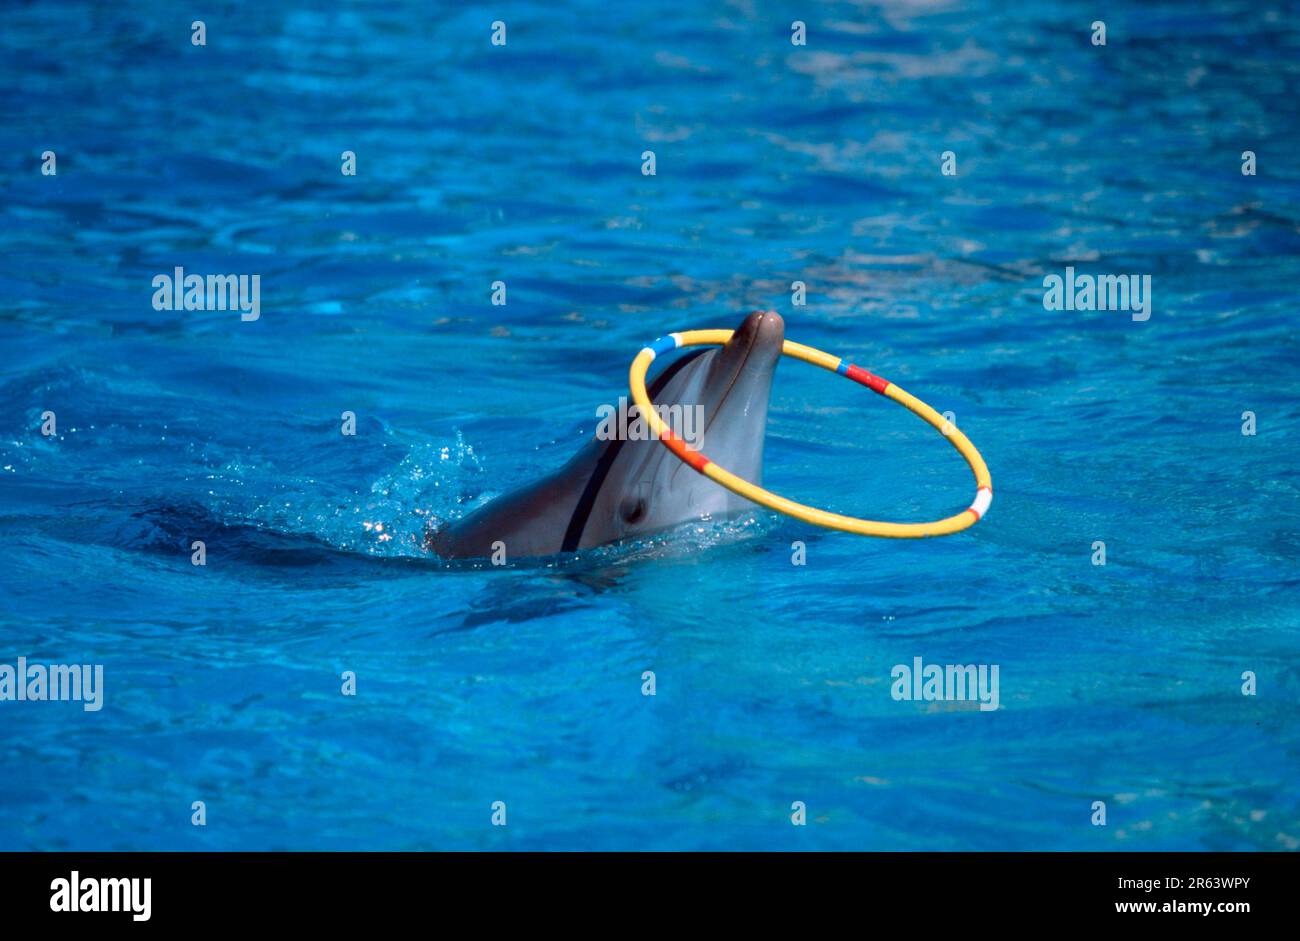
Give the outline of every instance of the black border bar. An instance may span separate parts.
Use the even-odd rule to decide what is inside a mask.
[[[1147,925],[1200,923],[1229,928],[1254,915],[1294,917],[1300,885],[1300,855],[1277,853],[628,853],[59,853],[0,853],[0,916],[5,924],[148,930],[153,927],[343,927],[457,916],[488,923],[519,917],[537,926],[550,923],[606,925],[611,915],[647,927],[703,910],[761,922],[772,912],[839,911],[864,928],[899,918],[973,926],[1105,919],[1128,920]],[[149,918],[137,921],[130,912],[52,911],[52,901],[75,870],[80,888],[97,879],[149,879]],[[1119,910],[1137,903],[1147,910]],[[98,886],[86,898],[93,904]]]

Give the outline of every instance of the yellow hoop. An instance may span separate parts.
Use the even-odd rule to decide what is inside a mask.
[[[732,337],[732,330],[697,330],[671,334],[642,349],[631,365],[629,380],[633,400],[656,436],[683,462],[718,484],[759,505],[818,526],[862,535],[892,538],[917,538],[952,534],[967,529],[983,517],[992,501],[991,477],[979,452],[960,430],[943,419],[933,408],[891,383],[841,359],[811,347],[785,340],[782,353],[850,378],[903,405],[945,435],[965,459],[975,475],[977,495],[969,508],[946,519],[923,523],[896,523],[873,521],[829,512],[784,498],[735,475],[698,452],[689,450],[662,420],[649,397],[645,382],[648,369],[655,357],[677,347],[724,344]]]

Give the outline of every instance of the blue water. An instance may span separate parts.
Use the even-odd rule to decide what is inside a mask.
[[[1300,18],[1284,6],[1241,0],[1106,9],[1083,3],[989,3],[630,5],[209,5],[206,48],[190,45],[191,12],[169,3],[9,6],[0,21],[0,660],[103,664],[106,705],[0,702],[0,849],[700,849],[1294,849],[1300,846],[1300,462],[1295,279],[1300,275]],[[997,497],[984,523],[950,538],[898,543],[831,533],[764,513],[561,561],[448,566],[423,554],[418,533],[560,464],[595,427],[597,406],[618,398],[634,351],[667,330],[731,326],[760,306],[782,312],[789,337],[848,356],[953,415],[989,461]],[[957,513],[974,495],[968,469],[942,438],[893,403],[790,360],[775,382],[764,477],[775,490],[846,513],[910,521]],[[1000,710],[893,700],[891,667],[923,661],[999,665]],[[152,309],[152,277],[174,269],[262,275],[261,317]],[[1153,313],[1045,311],[1043,276],[1078,271],[1152,275]],[[1105,15],[1108,45],[1091,45],[1089,23]],[[808,22],[808,46],[789,43],[795,15]],[[57,177],[40,175],[42,151],[57,153]],[[190,564],[192,540],[207,542],[207,566]],[[791,281],[807,282],[807,306],[791,305]],[[491,826],[492,802],[506,802],[508,827]],[[507,46],[488,42],[495,19],[507,22]],[[357,176],[340,174],[342,151],[357,153]],[[1258,175],[1241,175],[1243,150],[1257,153]],[[792,802],[807,804],[807,826],[791,826]],[[508,304],[491,305],[493,281],[507,282]],[[339,433],[344,410],[357,413],[357,435]],[[642,151],[656,152],[657,175],[641,175]],[[207,826],[191,825],[192,802],[206,802]],[[1106,802],[1107,826],[1091,825],[1093,801]]]

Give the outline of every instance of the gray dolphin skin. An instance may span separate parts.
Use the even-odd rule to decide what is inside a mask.
[[[495,542],[504,544],[507,558],[546,556],[644,536],[691,520],[727,517],[755,506],[688,467],[657,440],[600,440],[594,437],[572,459],[550,475],[500,497],[428,535],[428,548],[443,558],[485,558],[493,555]],[[667,362],[647,389],[656,406],[702,406],[703,430],[694,443],[709,459],[748,480],[761,484],[763,451],[770,388],[784,339],[784,320],[775,312],[756,312],[747,317],[724,347],[661,356]]]

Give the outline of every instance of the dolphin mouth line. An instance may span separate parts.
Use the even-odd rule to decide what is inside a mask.
[[[719,398],[713,416],[705,423],[704,434],[708,431],[739,380],[758,340],[759,331],[755,328],[749,338],[749,342],[736,368],[735,372],[730,379],[724,392]]]
[[[759,330],[754,329],[748,339],[748,344],[728,381],[725,389],[718,399],[712,413],[706,420],[700,433],[701,437],[705,437],[725,406],[730,395],[734,390],[740,379],[758,342]],[[670,484],[676,485],[678,475],[688,466],[679,461],[677,468],[672,471],[670,478]],[[659,461],[672,456],[665,452],[659,456]]]

